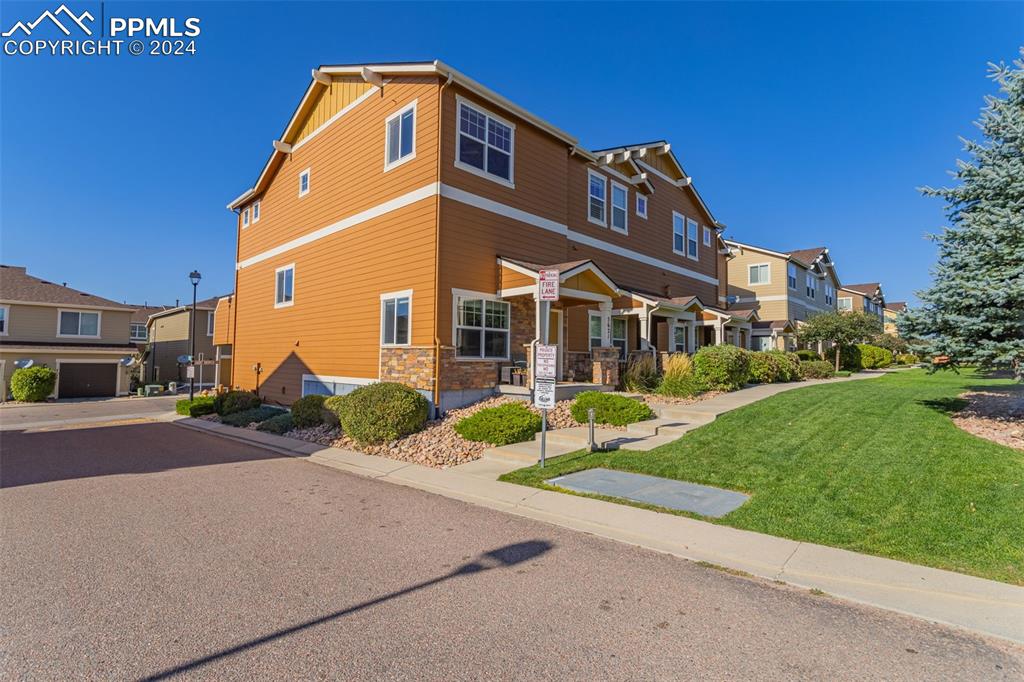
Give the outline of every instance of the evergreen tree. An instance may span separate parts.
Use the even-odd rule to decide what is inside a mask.
[[[923,305],[899,317],[898,326],[903,337],[919,339],[925,354],[949,356],[953,367],[960,363],[973,363],[985,368],[1011,368],[1019,379],[1024,371],[1024,59],[1017,59],[1012,66],[990,64],[990,77],[998,83],[1001,96],[986,96],[980,120],[976,122],[984,138],[983,142],[961,139],[972,160],[958,162],[954,177],[961,182],[955,187],[935,189],[928,187],[920,189],[925,195],[942,197],[947,202],[947,215],[951,223],[941,234],[929,236],[938,244],[938,261],[933,271],[933,286],[917,294]]]

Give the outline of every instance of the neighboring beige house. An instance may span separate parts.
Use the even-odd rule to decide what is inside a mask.
[[[880,323],[884,324],[884,311],[886,306],[883,292],[880,283],[874,282],[873,283],[851,284],[840,286],[838,305],[839,310],[858,312],[863,312],[875,315],[879,318]]]
[[[907,307],[906,302],[891,302],[886,304],[883,311],[884,318],[883,325],[883,332],[895,336],[899,336],[897,321],[900,315],[906,311]]]
[[[835,310],[840,283],[827,248],[821,247],[783,252],[732,240],[724,240],[732,255],[728,270],[728,299],[730,306],[754,308],[760,318],[752,324],[752,348],[756,350],[780,349],[796,350],[796,329],[801,322],[816,314]]]
[[[134,310],[130,319],[130,326],[129,339],[138,346],[140,350],[144,349],[148,341],[148,321],[150,316],[167,310],[172,306],[148,306],[146,303],[141,305],[133,305]]]
[[[129,387],[129,363],[137,351],[130,339],[130,320],[133,307],[29,275],[24,267],[0,265],[0,380],[3,386],[2,398],[9,396],[10,376],[18,366],[45,365],[57,371],[58,379],[53,395],[57,398],[113,396],[127,394]]]
[[[190,354],[191,346],[189,333],[193,307],[189,304],[162,310],[149,316],[147,326],[149,349],[145,362],[144,382],[183,382],[187,380],[186,364],[178,362],[178,357]],[[196,307],[195,336],[196,385],[214,386],[216,382],[216,363],[217,351],[213,343],[215,319],[215,312],[219,296],[197,302]]]

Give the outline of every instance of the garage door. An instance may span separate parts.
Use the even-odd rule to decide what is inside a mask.
[[[58,394],[59,398],[115,396],[116,388],[118,365],[114,363],[61,363],[59,371],[59,383]]]

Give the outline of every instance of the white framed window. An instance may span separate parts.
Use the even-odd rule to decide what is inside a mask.
[[[412,290],[381,294],[381,346],[406,346],[410,344],[411,326],[411,310]]]
[[[611,228],[622,233],[628,233],[628,193],[627,188],[614,181],[611,181]]]
[[[837,306],[839,310],[848,311],[852,310],[852,297],[840,297],[837,302]]]
[[[415,140],[417,99],[410,104],[386,119],[385,172],[415,158]]]
[[[758,264],[750,264],[748,267],[748,286],[770,284],[770,263],[760,263]]]
[[[676,352],[687,352],[687,330],[686,326],[676,325],[673,328],[673,350]]]
[[[130,323],[130,341],[140,341],[144,342],[148,340],[147,323]]]
[[[261,200],[258,200],[253,203],[252,208],[252,223],[254,224],[258,222],[260,218],[261,210]]]
[[[279,308],[292,306],[294,302],[294,274],[295,266],[294,263],[275,269],[275,308]]]
[[[509,356],[510,334],[510,304],[479,294],[456,294],[455,299],[455,342],[457,359],[507,360]]]
[[[459,132],[456,139],[456,167],[514,188],[513,178],[514,166],[514,145],[515,125],[496,116],[458,97],[459,119]]]
[[[299,179],[298,196],[303,197],[309,193],[311,180],[311,169],[308,168],[300,172]]]
[[[207,336],[213,336],[215,328],[215,311],[207,311]]]
[[[9,314],[10,308],[6,305],[0,305],[0,336],[7,336],[9,329]]]
[[[619,354],[621,359],[625,359],[627,354],[627,319],[624,317],[613,317],[611,321],[611,337],[612,345],[619,349]]]
[[[685,231],[686,229],[686,218],[673,210],[673,252],[680,255],[685,255],[686,241]]]
[[[99,338],[101,334],[101,313],[97,311],[58,310],[58,337],[72,337]]]
[[[705,226],[703,229],[703,244],[708,247],[712,246],[712,232],[710,227]]]
[[[636,215],[647,220],[648,214],[648,198],[637,191],[636,198]]]
[[[793,263],[788,263],[787,268],[787,282],[789,289],[796,290],[798,286],[797,275],[797,266]]]
[[[245,228],[249,226],[250,222],[250,208],[246,207],[242,212],[242,227]]]
[[[830,284],[826,284],[824,288],[825,300],[826,305],[833,305],[835,298],[835,291],[834,287]]]
[[[806,273],[805,278],[806,289],[805,291],[807,298],[816,298],[817,284],[817,278],[810,273]]]
[[[756,350],[761,351],[766,351],[773,350],[772,341],[771,336],[759,336],[753,338],[756,345]]]
[[[588,174],[588,221],[602,226],[606,226],[607,183],[604,176],[591,171]]]
[[[688,218],[686,219],[687,225],[687,257],[697,261],[699,257],[698,244],[698,223]]]

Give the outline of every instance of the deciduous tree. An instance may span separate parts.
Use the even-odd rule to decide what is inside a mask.
[[[804,322],[798,330],[798,339],[803,343],[832,343],[834,347],[834,362],[836,371],[840,370],[840,355],[843,348],[871,339],[882,332],[882,326],[877,315],[868,314],[861,312],[840,312],[836,311],[814,315]]]

